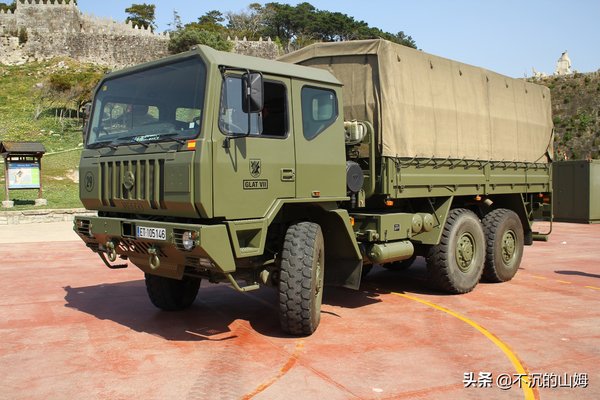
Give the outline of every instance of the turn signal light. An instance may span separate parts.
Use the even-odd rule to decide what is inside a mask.
[[[195,150],[196,148],[196,141],[194,140],[189,140],[187,143],[187,150]]]
[[[386,200],[385,203],[385,205],[390,207],[394,205],[394,204],[393,200]]]

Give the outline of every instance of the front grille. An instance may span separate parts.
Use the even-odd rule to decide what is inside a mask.
[[[113,207],[118,206],[115,201],[146,201],[152,209],[165,209],[164,198],[164,159],[145,159],[139,160],[100,161],[100,182],[101,180],[100,193],[101,201],[104,206]],[[134,178],[133,184],[128,187],[127,183],[131,182],[130,176]]]

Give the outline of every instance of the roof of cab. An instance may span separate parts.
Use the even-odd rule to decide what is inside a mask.
[[[257,71],[267,74],[310,80],[318,82],[342,86],[339,80],[326,70],[271,60],[255,57],[220,51],[204,45],[199,45],[192,50],[147,63],[117,71],[111,74],[111,77],[128,74],[140,70],[142,70],[180,59],[187,58],[195,54],[202,55],[207,59],[209,63],[220,66],[248,69],[252,71]]]

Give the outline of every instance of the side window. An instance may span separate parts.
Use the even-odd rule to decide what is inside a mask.
[[[321,132],[334,123],[337,118],[338,114],[337,98],[335,92],[331,90],[308,87],[304,87],[301,93],[302,111],[303,133],[306,139],[310,140],[318,136]]]
[[[251,114],[251,129],[250,134],[255,135],[279,137],[286,137],[288,129],[288,116],[286,87],[281,83],[270,81],[264,81],[264,107],[262,112]],[[241,77],[237,76],[227,76],[224,80],[221,96],[221,101],[219,121],[219,126],[222,132],[229,134],[246,134],[248,131],[248,114],[243,111],[242,106],[242,84]]]
[[[244,135],[248,133],[248,114],[243,111],[242,106],[242,79],[238,76],[226,76],[224,80],[222,89],[219,122],[219,126],[222,132],[234,135]],[[255,135],[259,134],[259,121],[258,114],[251,114],[251,127],[250,134]]]
[[[283,84],[269,81],[264,81],[264,107],[261,114],[262,126],[262,135],[283,137],[287,135],[288,118],[286,88]]]

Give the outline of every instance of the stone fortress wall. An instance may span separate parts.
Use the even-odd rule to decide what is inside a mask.
[[[134,27],[130,24],[84,14],[77,7],[76,1],[72,0],[68,3],[64,0],[17,0],[16,12],[0,11],[0,64],[20,64],[30,61],[47,59],[59,56],[65,56],[84,62],[88,62],[115,68],[121,68],[160,58],[168,55],[169,33],[162,34],[154,33],[149,29]],[[279,54],[278,46],[269,40],[252,42],[235,38],[233,52],[259,56],[266,58],[276,58]],[[27,41],[19,44],[19,33],[27,32]]]
[[[0,12],[0,36],[4,37],[0,44],[4,51],[0,50],[0,62],[11,64],[35,60],[41,60],[59,56],[66,56],[85,62],[92,62],[113,67],[123,67],[158,58],[167,54],[168,35],[155,34],[150,30],[134,28],[132,25],[82,14],[74,1],[67,3],[62,0],[49,0],[45,3],[41,0],[18,0],[15,12]],[[27,41],[19,45],[18,34],[25,29],[27,33]]]

